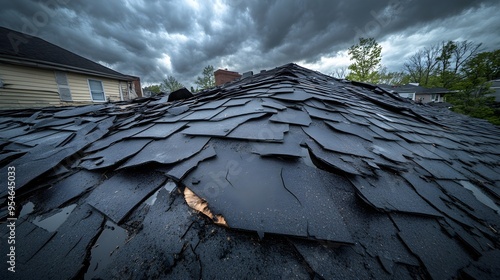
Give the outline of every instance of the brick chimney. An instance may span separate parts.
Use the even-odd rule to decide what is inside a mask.
[[[214,72],[215,79],[215,83],[217,87],[218,86],[235,80],[241,77],[241,75],[239,73],[231,71],[226,70],[228,69],[222,70],[224,69],[219,69]]]

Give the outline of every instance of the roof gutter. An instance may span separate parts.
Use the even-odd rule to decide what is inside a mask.
[[[0,57],[0,62],[3,62],[17,65],[33,67],[37,68],[54,70],[71,72],[96,76],[108,78],[115,79],[123,81],[131,81],[135,80],[130,76],[123,75],[114,75],[86,69],[77,67],[60,64],[43,61],[27,59],[10,58],[6,57]]]

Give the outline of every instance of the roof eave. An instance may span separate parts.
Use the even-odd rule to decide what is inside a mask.
[[[120,80],[123,81],[133,81],[132,76],[123,75],[114,75],[97,71],[66,65],[60,64],[44,61],[21,58],[15,58],[7,56],[0,56],[0,62],[24,66],[46,69],[70,72],[89,75]]]

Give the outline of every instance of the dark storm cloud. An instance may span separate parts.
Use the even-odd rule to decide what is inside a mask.
[[[395,64],[409,51],[407,44],[418,45],[418,41],[408,41],[425,30],[429,31],[428,37],[418,37],[421,42],[436,42],[446,39],[485,39],[493,44],[498,41],[498,19],[489,25],[472,28],[480,22],[469,22],[470,29],[453,32],[455,25],[468,20],[457,16],[468,15],[476,19],[481,18],[477,13],[499,8],[498,1],[478,1],[392,0],[382,1],[344,0],[339,1],[323,0],[311,1],[289,0],[265,1],[157,1],[135,0],[124,1],[33,0],[3,2],[0,14],[0,25],[41,37],[81,55],[109,66],[122,73],[140,76],[145,83],[159,82],[167,75],[173,75],[189,86],[206,65],[211,64],[217,67],[227,67],[240,72],[274,67],[289,62],[319,63],[322,58],[331,56],[357,42],[358,37],[375,37],[380,43],[395,37],[408,39],[394,41],[387,60]],[[435,35],[431,31],[444,26],[446,32]]]

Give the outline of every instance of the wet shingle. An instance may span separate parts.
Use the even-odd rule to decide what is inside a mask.
[[[308,135],[313,139],[325,149],[335,152],[343,154],[354,155],[368,158],[372,158],[372,153],[365,148],[365,144],[367,147],[369,142],[364,140],[356,140],[344,133],[340,134],[333,132],[331,128],[327,127],[326,125],[321,122],[314,122],[311,126],[307,127],[303,127],[304,132]]]
[[[297,124],[295,125],[308,126],[311,122],[311,120],[308,114],[301,110],[300,110],[289,108],[286,109],[282,111],[279,111],[270,118],[271,121],[280,123]]]
[[[127,139],[122,141],[112,144],[106,148],[95,153],[87,155],[86,157],[82,158],[82,161],[79,166],[88,170],[108,168],[117,164],[133,156],[143,149],[146,145],[152,141],[151,139]]]
[[[375,170],[376,177],[367,177],[364,179],[357,177],[350,180],[357,190],[361,198],[374,207],[381,211],[391,211],[411,213],[433,216],[442,216],[415,192],[408,183],[398,176],[388,174],[380,170]]]
[[[440,225],[435,220],[419,217],[410,217],[402,215],[390,215],[400,231],[399,235],[412,252],[417,255],[424,264],[430,275],[433,279],[450,279],[456,277],[458,271],[466,267],[469,263],[469,257],[459,244],[454,239],[450,239],[441,229]]]
[[[187,123],[188,122],[177,122],[173,123],[163,123],[155,124],[139,133],[132,136],[132,138],[145,138],[149,139],[153,138],[166,138],[178,130],[184,127]]]
[[[231,118],[229,118],[217,121],[205,121],[191,122],[187,125],[190,126],[181,132],[184,134],[189,135],[214,136],[226,136],[232,131],[240,125],[251,119],[256,119],[261,117],[265,115],[265,113],[255,113],[253,114],[247,114]]]
[[[98,210],[117,224],[121,221],[135,208],[137,204],[146,199],[147,196],[151,194],[161,186],[166,180],[165,176],[156,172],[148,172],[144,170],[140,172],[129,170],[125,170],[116,174],[95,188],[87,199],[87,203]]]
[[[192,137],[177,133],[165,139],[155,140],[144,147],[141,151],[126,162],[119,168],[124,168],[141,165],[153,162],[164,164],[172,164],[188,158],[199,152],[208,142],[210,138],[206,137]]]
[[[64,204],[76,198],[97,185],[102,179],[100,173],[83,170],[80,170],[75,173],[67,177],[56,183],[48,189],[41,191],[41,194],[31,199],[37,206],[48,211],[60,207]]]
[[[327,165],[328,167],[333,169],[334,171],[338,171],[350,174],[361,175],[361,174],[352,164],[341,159],[339,155],[328,151],[320,147],[315,141],[310,140],[305,142],[310,151],[316,159]]]
[[[273,90],[269,92],[274,93],[271,97],[274,99],[289,101],[304,101],[308,99],[312,98],[312,96],[306,92],[302,90],[292,89],[281,89],[277,90]]]
[[[279,142],[283,141],[284,133],[288,132],[289,128],[288,124],[272,122],[265,118],[259,118],[250,120],[240,125],[230,132],[226,137],[229,138],[241,139],[259,141],[266,141]]]
[[[103,217],[96,211],[86,204],[78,207],[70,214],[68,218],[58,230],[49,238],[45,237],[46,242],[31,258],[27,259],[25,264],[20,264],[17,268],[15,277],[19,279],[27,279],[32,278],[35,272],[37,277],[56,278],[73,278],[78,277],[87,253],[88,246],[98,233],[103,222]],[[39,239],[44,240],[44,234],[36,235],[40,230],[36,228],[35,232],[31,232],[30,243]],[[18,268],[29,264],[30,269],[22,268]],[[20,245],[21,249],[25,245]]]
[[[89,106],[84,106],[72,108],[65,108],[59,112],[55,113],[54,116],[56,118],[63,118],[79,116],[88,115],[86,114],[97,112],[100,110],[105,108],[105,105],[87,105]]]

